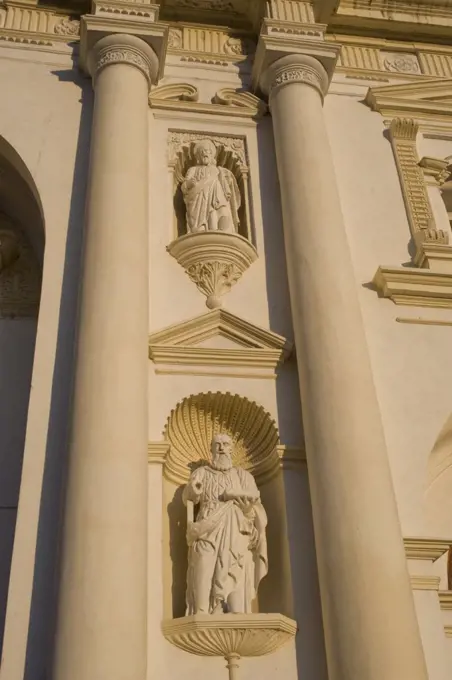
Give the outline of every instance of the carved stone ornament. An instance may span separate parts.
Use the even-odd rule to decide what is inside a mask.
[[[127,64],[140,70],[147,80],[149,85],[156,76],[158,72],[158,59],[153,49],[142,40],[133,35],[123,34],[111,34],[99,40],[89,52],[87,58],[89,62],[85,65],[93,78],[95,80],[103,69],[111,65],[118,64]]]
[[[188,481],[192,467],[211,460],[211,440],[217,433],[228,433],[233,442],[232,463],[250,472],[259,484],[269,481],[278,472],[280,465],[278,450],[279,434],[274,420],[260,405],[239,395],[218,392],[214,393],[209,392],[190,396],[181,401],[170,414],[164,433],[164,440],[170,444],[170,450],[165,460],[164,472],[165,478],[176,484],[184,484]]]
[[[69,36],[78,36],[80,32],[80,22],[77,20],[73,20],[67,17],[59,23],[55,25],[55,33],[60,35]]]
[[[162,631],[167,640],[184,651],[200,656],[221,656],[225,658],[229,674],[229,680],[238,680],[239,661],[241,657],[257,657],[274,653],[289,641],[294,638],[297,631],[297,625],[295,621],[280,614],[245,614],[205,615],[199,614],[194,616],[190,616],[163,622]]]
[[[256,250],[250,241],[251,228],[248,181],[248,169],[245,142],[243,138],[171,131],[169,141],[169,164],[173,174],[175,218],[178,238],[168,246],[168,251],[185,270],[190,278],[207,298],[206,304],[211,310],[222,305],[221,297],[228,292],[257,257]]]
[[[209,462],[194,469],[183,491],[182,499],[187,508],[187,528],[188,560],[186,602],[186,615],[231,613],[238,614],[251,614],[257,597],[260,582],[268,574],[268,559],[266,534],[267,518],[254,477],[246,470],[233,464],[232,458],[234,443],[228,433],[218,433],[211,439],[211,458]],[[210,548],[214,546],[214,557]]]
[[[241,277],[242,275],[257,258],[257,253],[253,245],[240,235],[225,233],[218,231],[208,231],[203,233],[191,234],[181,237],[172,242],[167,248],[169,252],[185,270],[191,280],[206,297],[206,304],[209,309],[215,309],[222,305],[222,298]]]

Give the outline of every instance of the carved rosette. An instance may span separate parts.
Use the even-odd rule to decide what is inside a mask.
[[[210,231],[182,236],[174,241],[168,246],[167,250],[178,262],[184,268],[190,279],[206,297],[206,304],[209,309],[214,309],[222,306],[222,298],[241,277],[242,275],[257,258],[257,252],[253,245],[241,235]]]
[[[295,621],[280,614],[239,614],[199,615],[164,621],[162,625],[162,631],[166,639],[174,645],[187,652],[200,656],[222,656],[227,660],[230,678],[236,677],[233,671],[241,657],[256,657],[270,654],[275,652],[294,637],[297,631],[297,625]]]

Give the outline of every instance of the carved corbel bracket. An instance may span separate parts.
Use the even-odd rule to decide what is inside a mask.
[[[218,232],[205,232],[194,234],[189,234],[181,237],[172,242],[167,248],[168,252],[172,255],[185,270],[190,279],[207,298],[206,304],[209,309],[215,309],[222,305],[221,297],[229,291],[242,275],[257,258],[257,251],[249,241],[240,235]]]
[[[229,680],[237,680],[237,672],[241,657],[256,657],[270,654],[275,652],[294,637],[297,631],[297,625],[295,621],[280,614],[238,614],[204,615],[197,615],[164,621],[162,625],[162,632],[166,639],[177,647],[187,652],[200,656],[216,656],[226,658],[229,675]]]

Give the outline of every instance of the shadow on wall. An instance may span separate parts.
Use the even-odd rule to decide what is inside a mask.
[[[17,153],[5,139],[0,136],[0,214],[1,228],[14,233],[18,241],[18,255],[6,268],[0,267],[0,525],[0,653],[3,642],[7,600],[23,459],[37,322],[36,318],[40,284],[39,266],[42,262],[44,247],[44,223],[41,205],[36,187],[30,173]],[[27,274],[27,266],[33,269],[33,283]]]
[[[448,539],[452,537],[452,413],[444,425],[438,436],[430,454],[427,465],[427,482],[425,494],[425,511],[428,531],[430,535]]]
[[[299,631],[296,637],[297,668],[299,678],[305,680],[328,680],[315,548],[311,504],[307,468],[297,470],[284,470],[282,477],[284,492],[288,544],[293,594],[293,615],[297,622]],[[268,307],[271,330],[293,339],[293,333],[282,222],[279,185],[271,121],[270,117],[265,117],[257,127],[259,156],[260,199],[262,209]],[[276,382],[278,418],[281,440],[285,445],[304,446],[302,414],[295,358],[280,368]],[[302,216],[300,216],[300,228],[302,228]],[[308,171],[300,167],[299,172]]]
[[[81,271],[85,198],[88,169],[93,97],[90,83],[74,70],[53,73],[61,80],[69,80],[80,86],[82,106],[74,170],[66,245],[63,280],[59,314],[59,321],[49,420],[45,463],[39,519],[35,567],[24,680],[51,677],[51,668],[59,576],[58,549],[61,526],[70,420],[70,409],[74,369],[74,359],[78,304],[78,295]]]

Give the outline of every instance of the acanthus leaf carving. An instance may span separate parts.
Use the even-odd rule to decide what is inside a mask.
[[[80,21],[73,19],[68,18],[70,17],[65,17],[61,22],[56,25],[54,30],[56,34],[60,35],[69,36],[78,36],[80,32]]]

